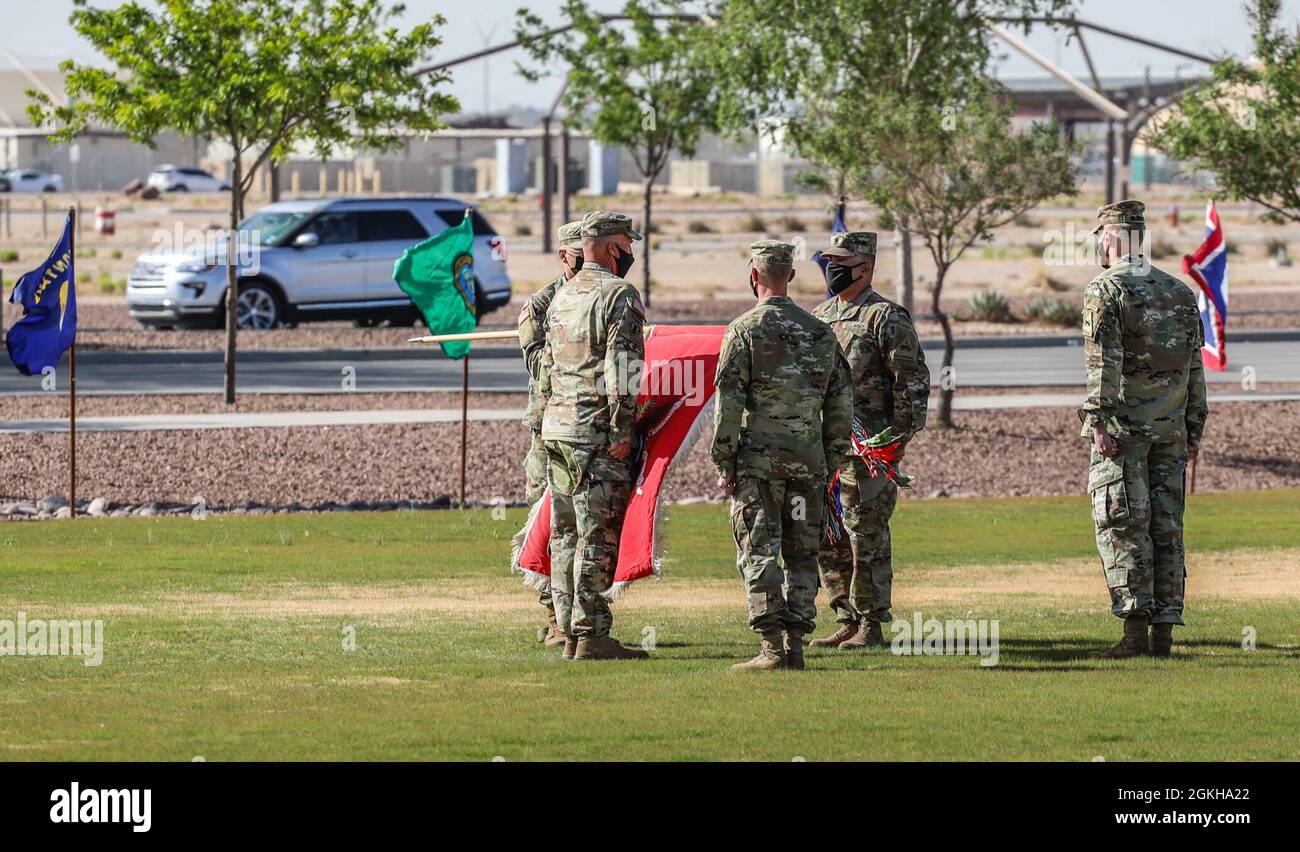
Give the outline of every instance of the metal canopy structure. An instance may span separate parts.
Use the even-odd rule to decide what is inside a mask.
[[[1137,135],[1153,115],[1173,103],[1186,91],[1204,83],[1204,78],[1178,79],[1156,83],[1146,79],[1104,85],[1096,69],[1083,34],[1084,29],[1212,66],[1216,60],[1207,56],[1075,18],[1030,17],[1006,19],[1001,23],[1039,23],[1068,30],[1078,44],[1089,73],[1091,86],[1087,85],[1039,54],[997,23],[990,26],[991,31],[1004,42],[1037,64],[1065,86],[1066,92],[1045,89],[1013,91],[1018,113],[1054,115],[1063,122],[1071,139],[1076,124],[1105,122],[1106,128],[1105,186],[1107,204],[1128,196],[1132,144]]]
[[[552,174],[553,161],[552,126],[567,87],[567,80],[559,91],[543,119],[540,134],[542,142],[542,200],[543,222],[542,227],[543,253],[550,253],[553,249],[552,197],[556,189]],[[416,74],[427,74],[484,58],[516,48],[530,42],[546,40],[574,29],[571,24],[548,30],[531,39],[518,39],[417,69]],[[561,204],[561,221],[568,221],[570,214],[570,200],[573,190],[569,185],[568,173],[570,134],[567,124],[560,125],[560,148],[557,174]],[[686,14],[651,15],[655,20],[678,20],[700,22],[706,26],[713,22],[706,16]],[[630,15],[599,15],[601,22],[608,23],[631,20]]]

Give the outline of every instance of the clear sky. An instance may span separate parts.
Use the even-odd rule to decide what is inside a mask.
[[[1077,16],[1081,19],[1201,53],[1228,52],[1242,56],[1250,49],[1250,30],[1240,0],[1076,0]],[[527,5],[547,20],[558,19],[559,0],[405,0],[407,21],[413,23],[438,13],[447,18],[438,58],[451,58],[512,39],[516,8]],[[85,62],[94,56],[67,23],[73,0],[0,0],[0,48],[8,49],[33,68],[52,67],[70,55]],[[491,110],[513,105],[546,107],[557,88],[552,80],[529,85],[515,74],[514,63],[521,53],[513,51],[455,68],[452,90],[467,111],[481,111],[486,97]],[[1141,75],[1149,64],[1154,75],[1196,74],[1202,66],[1181,58],[1100,35],[1087,35],[1088,46],[1102,75]],[[1071,72],[1085,77],[1087,70],[1076,44],[1065,45],[1065,36],[1039,26],[1029,37],[1030,45]],[[1009,57],[999,64],[999,72],[1008,75],[1040,75],[1037,67],[1008,49]],[[1300,26],[1300,0],[1284,0],[1284,19],[1290,27]],[[590,0],[595,8],[612,12],[621,7],[621,0]],[[117,0],[92,0],[93,5],[107,5]],[[10,63],[0,49],[0,68]]]

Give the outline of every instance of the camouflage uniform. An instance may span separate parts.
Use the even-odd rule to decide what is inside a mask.
[[[541,396],[539,382],[541,375],[542,359],[546,338],[546,316],[555,295],[566,280],[562,274],[531,296],[521,311],[518,320],[519,339],[529,377],[528,401],[523,422],[530,430],[532,437],[530,449],[525,459],[526,499],[530,505],[540,498],[546,486],[546,455],[540,436],[545,403]]]
[[[1151,265],[1144,257],[1129,256],[1099,274],[1085,290],[1082,328],[1087,379],[1087,398],[1079,411],[1085,437],[1092,438],[1098,424],[1116,440],[1120,453],[1111,459],[1092,447],[1088,487],[1091,496],[1098,548],[1115,616],[1146,615],[1152,624],[1182,624],[1185,574],[1183,535],[1184,487],[1189,441],[1200,443],[1208,412],[1202,360],[1203,331],[1194,294],[1184,283]],[[1100,228],[1111,223],[1143,228],[1143,204],[1127,200],[1099,209]]]
[[[526,500],[531,507],[544,493],[547,483],[547,456],[541,437],[542,420],[546,402],[541,395],[540,382],[543,352],[546,339],[547,313],[557,291],[567,278],[562,274],[532,295],[525,304],[518,317],[518,336],[529,378],[528,402],[523,422],[530,429],[530,446],[525,458]],[[557,229],[557,236],[560,248],[581,249],[580,222],[569,222]],[[539,603],[548,609],[553,605],[549,587],[539,595]],[[513,545],[516,552],[522,547],[525,530],[521,530],[516,536]]]
[[[735,484],[731,502],[731,520],[738,551],[737,567],[746,585],[750,626],[760,634],[783,630],[805,635],[814,629],[818,550],[822,535],[824,494],[829,473],[837,468],[849,452],[852,402],[848,368],[829,328],[795,304],[787,295],[766,298],[730,324],[722,342],[716,379],[715,434],[711,457],[721,477]],[[751,246],[751,258],[789,262],[794,247],[766,239]]]
[[[908,312],[870,288],[849,303],[835,296],[815,308],[814,315],[831,325],[851,370],[855,415],[872,435],[890,426],[909,435],[924,429],[931,381],[917,333]],[[853,624],[863,619],[886,623],[892,620],[892,556],[889,524],[897,501],[897,487],[883,476],[871,477],[864,462],[855,458],[841,472],[841,502],[848,536],[834,544],[824,543],[821,555],[822,578],[833,610],[841,624]],[[832,248],[822,252],[823,256],[876,255],[876,235],[868,231],[832,235]]]
[[[541,381],[545,407],[541,435],[547,456],[551,501],[551,589],[560,629],[571,637],[608,637],[612,619],[604,594],[612,585],[623,519],[632,486],[634,454],[619,462],[609,454],[609,446],[634,436],[638,387],[624,387],[621,378],[637,374],[644,357],[644,311],[636,288],[601,265],[587,261],[578,273],[559,288],[549,309]],[[625,233],[639,240],[626,216],[596,211],[583,218],[583,236]]]

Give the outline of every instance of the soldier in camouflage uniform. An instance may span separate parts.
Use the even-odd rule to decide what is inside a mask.
[[[1149,654],[1169,656],[1174,624],[1182,625],[1185,573],[1183,534],[1184,489],[1187,461],[1198,450],[1208,412],[1201,353],[1203,331],[1194,294],[1180,281],[1153,266],[1140,252],[1145,231],[1143,203],[1127,200],[1098,209],[1098,255],[1104,270],[1086,288],[1082,324],[1088,396],[1078,413],[1083,423],[1082,436],[1092,439],[1089,485],[1098,547],[1114,614],[1124,620],[1123,639],[1099,656],[1114,659]]]
[[[751,245],[750,285],[760,302],[730,324],[722,342],[716,380],[715,435],[711,453],[723,491],[731,496],[731,519],[738,550],[737,566],[746,585],[750,627],[762,636],[761,650],[753,660],[732,667],[739,670],[803,669],[803,637],[814,629],[818,550],[823,532],[823,509],[827,479],[848,455],[853,401],[848,367],[829,327],[796,305],[786,294],[793,273],[793,245],[764,239]]]
[[[821,252],[829,261],[827,276],[834,296],[816,308],[813,315],[830,324],[850,366],[855,416],[873,436],[889,426],[910,438],[926,424],[930,379],[917,333],[908,312],[872,289],[877,239],[875,232],[834,233],[831,247]],[[809,644],[848,650],[885,646],[881,623],[892,621],[892,556],[889,524],[897,501],[897,487],[884,476],[872,477],[864,461],[855,458],[841,470],[841,501],[847,536],[836,543],[824,542],[821,554],[822,579],[840,627],[836,633]]]
[[[574,276],[582,264],[580,220],[561,225],[557,230],[558,257],[563,271],[561,275],[536,292],[527,300],[518,317],[518,335],[529,377],[528,405],[523,422],[531,432],[531,444],[525,459],[526,499],[531,507],[542,495],[547,485],[547,457],[541,437],[544,402],[541,396],[539,383],[546,330],[546,315],[556,292],[563,283]],[[558,625],[549,587],[539,595],[539,602],[548,612],[548,628],[542,640],[547,646],[564,645],[565,637]],[[513,542],[513,552],[517,554],[523,547],[524,531],[520,531]]]
[[[641,239],[625,215],[596,210],[583,218],[581,229],[584,262],[578,273],[559,288],[548,311],[541,384],[545,407],[542,430],[551,494],[551,589],[559,628],[566,636],[564,658],[579,660],[635,659],[649,657],[643,650],[624,647],[609,635],[612,619],[604,593],[613,585],[623,518],[631,492],[635,461],[637,384],[644,358],[644,311],[637,290],[624,279],[633,259],[631,241]]]

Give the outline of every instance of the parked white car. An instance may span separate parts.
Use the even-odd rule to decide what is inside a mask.
[[[28,193],[61,192],[64,188],[63,180],[61,175],[32,170],[10,170],[2,173],[4,180],[8,185],[8,191]]]
[[[249,240],[248,256],[238,258],[237,327],[259,330],[303,322],[349,320],[368,325],[387,320],[391,325],[411,326],[421,318],[419,312],[393,279],[394,264],[406,249],[460,222],[470,208],[473,231],[474,304],[480,316],[507,303],[512,295],[503,240],[475,206],[451,197],[358,198],[289,200],[264,207],[240,224],[241,238]],[[222,327],[228,275],[223,244],[211,253],[204,247],[162,247],[139,257],[127,280],[127,303],[130,314],[145,327]]]
[[[171,165],[164,165],[157,168],[148,176],[147,184],[161,192],[219,192],[231,190],[231,185],[225,180],[218,178],[200,168]]]

